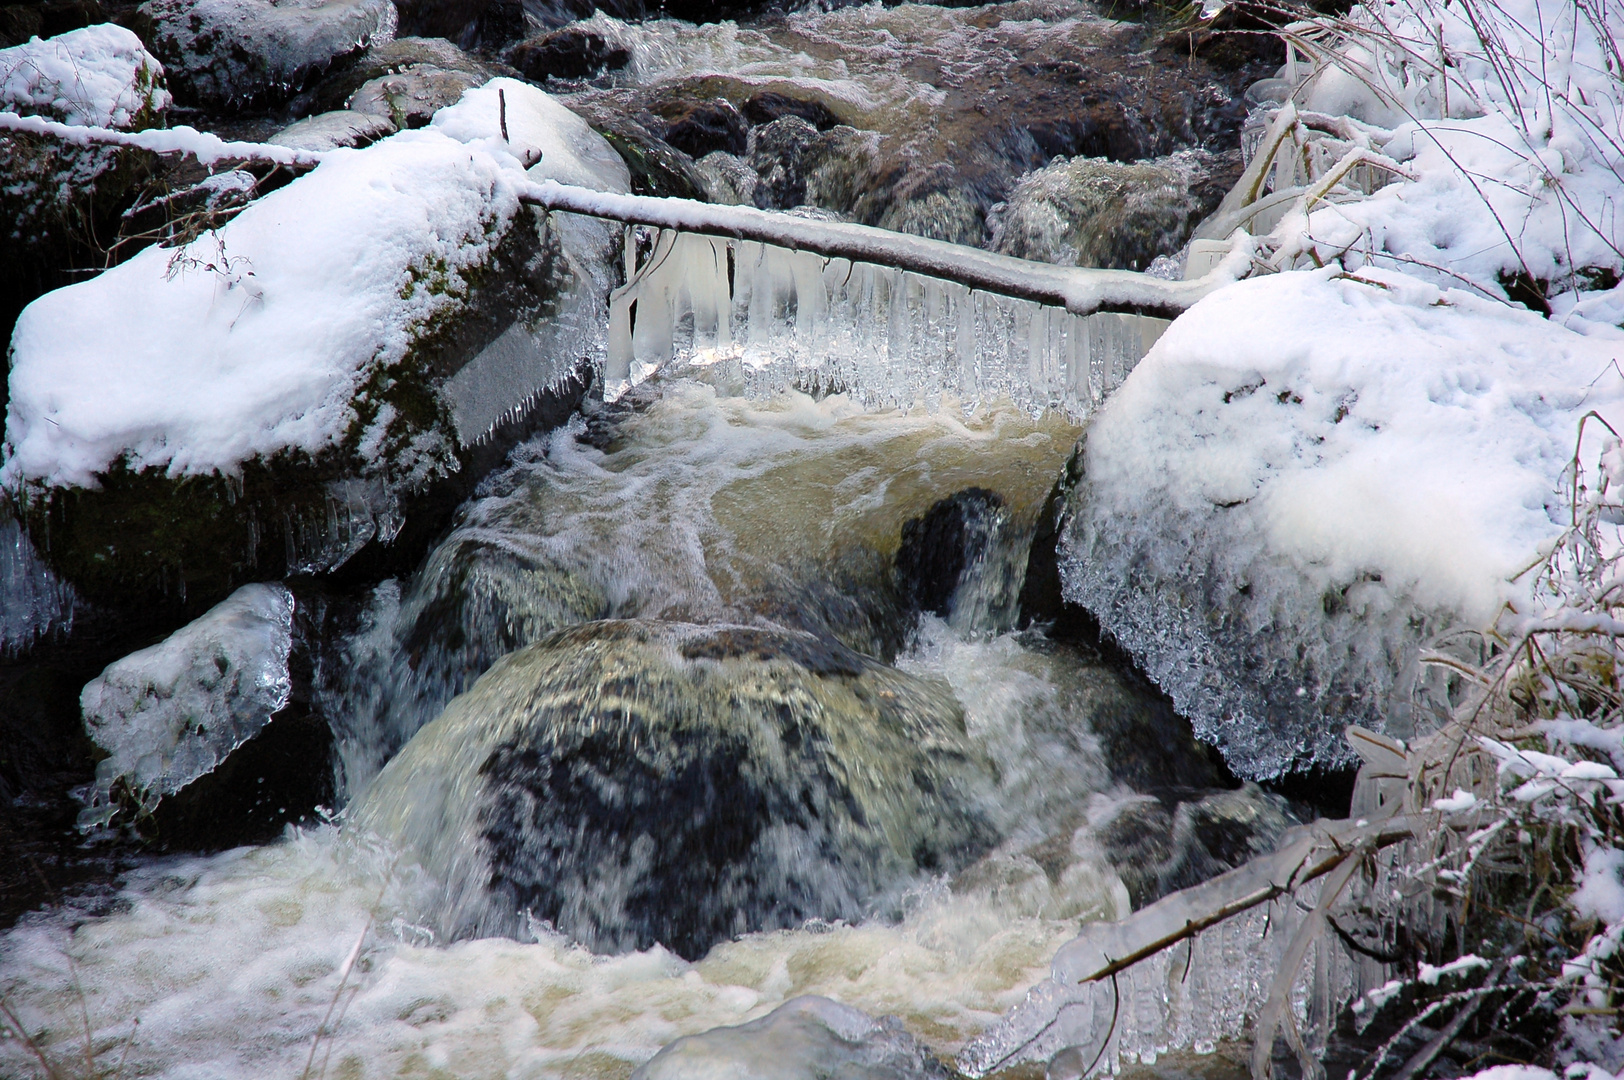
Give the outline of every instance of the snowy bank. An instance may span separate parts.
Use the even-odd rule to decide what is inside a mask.
[[[1624,425],[1624,332],[1576,334],[1525,311],[1383,271],[1354,278],[1329,270],[1255,278],[1213,294],[1176,321],[1102,410],[1087,433],[1083,478],[1072,494],[1062,552],[1066,596],[1094,611],[1240,775],[1255,778],[1348,759],[1341,732],[1351,721],[1406,736],[1405,679],[1421,640],[1452,625],[1488,626],[1504,602],[1530,603],[1509,581],[1535,561],[1567,521],[1560,477],[1573,455],[1579,420],[1588,409]]]
[[[207,502],[207,514],[244,500],[238,517],[253,518],[255,498],[240,495],[258,476],[278,506],[258,519],[276,523],[284,513],[329,516],[335,485],[363,486],[373,511],[462,468],[467,447],[543,393],[561,386],[601,345],[601,303],[608,286],[609,233],[555,223],[519,203],[526,183],[558,175],[615,191],[626,190],[626,168],[591,130],[537,89],[501,79],[510,116],[524,119],[546,157],[526,175],[522,146],[501,141],[495,92],[477,91],[451,110],[455,138],[441,125],[393,136],[363,150],[335,150],[313,171],[251,205],[226,225],[179,249],[150,248],[95,278],[45,295],[24,310],[14,333],[4,460],[0,481],[36,508],[74,490],[79,511],[105,522],[162,519],[149,505],[191,477],[231,477],[239,490]],[[53,530],[53,559],[71,564],[75,529]],[[149,510],[133,519],[115,512],[120,494]],[[301,485],[312,488],[305,509],[284,505]],[[218,537],[190,561],[219,562]],[[99,495],[106,509],[83,510]],[[135,546],[115,530],[114,545]],[[122,482],[141,477],[140,492]]]

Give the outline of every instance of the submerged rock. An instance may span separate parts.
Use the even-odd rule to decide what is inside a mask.
[[[1021,179],[1009,197],[1006,207],[993,218],[991,248],[1005,254],[1064,265],[1143,270],[1158,256],[1177,254],[1196,225],[1215,209],[1241,172],[1239,154],[1215,155],[1200,151],[1185,151],[1163,158],[1126,164],[1095,158],[1080,158],[1054,163]]]
[[[808,918],[858,919],[884,894],[923,872],[951,872],[993,839],[976,801],[985,775],[966,744],[960,707],[944,686],[908,676],[812,635],[745,627],[614,621],[579,625],[505,658],[408,744],[355,804],[351,828],[380,836],[423,867],[438,887],[426,917],[448,935],[518,933],[532,916],[600,952],[662,945],[695,959],[715,943],[749,931],[798,926]]]
[[[149,814],[160,800],[210,772],[236,748],[256,735],[288,703],[291,687],[288,664],[292,641],[294,599],[285,585],[248,585],[159,644],[118,660],[84,688],[80,701],[88,734],[109,756],[98,765],[95,786],[80,817],[81,825],[104,825],[124,808]]]
[[[709,1080],[720,1077],[747,1077],[751,1080],[823,1080],[834,1076],[842,1080],[947,1080],[946,1069],[905,1030],[897,1017],[872,1018],[861,1011],[820,996],[795,997],[760,1019],[732,1027],[722,1027],[675,1041],[634,1072],[632,1080]]]
[[[173,88],[190,102],[219,105],[273,97],[285,97],[338,60],[364,50],[372,40],[386,40],[394,33],[396,14],[389,0],[149,0],[139,10],[141,36],[166,65]]]

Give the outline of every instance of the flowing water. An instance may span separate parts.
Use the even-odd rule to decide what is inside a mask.
[[[1019,1002],[1081,925],[1110,918],[1267,847],[1291,818],[1284,802],[1232,784],[1157,693],[1091,643],[1022,619],[1022,591],[1046,502],[1081,432],[1048,383],[981,380],[962,402],[945,376],[904,393],[827,378],[774,388],[727,363],[669,369],[525,445],[485,481],[414,575],[372,588],[345,634],[313,645],[314,708],[333,727],[337,812],[274,843],[205,857],[145,858],[110,903],[83,901],[27,917],[0,941],[0,989],[34,1042],[0,1039],[0,1075],[28,1075],[38,1050],[87,1073],[172,1077],[626,1077],[675,1039],[759,1019],[804,994],[822,995],[886,1021],[875,1034],[948,1058]],[[838,122],[828,158],[865,162],[867,180],[816,170],[758,204],[839,202],[842,214],[946,238],[981,242],[985,215],[1022,173],[1085,146],[1091,128],[980,146],[978,101],[1022,96],[1061,116],[1072,98],[1039,83],[1125,33],[1076,4],[1024,2],[991,8],[861,7],[771,17],[755,27],[584,21],[631,53],[626,71],[574,89],[584,111],[772,92],[822,104]],[[1121,363],[1085,365],[1078,329],[1039,333],[1030,317],[1011,331],[1000,373],[1070,348],[1077,399],[1095,404],[1127,371]],[[36,566],[24,540],[0,540],[31,592],[15,634],[46,635],[72,618],[73,596]],[[1138,141],[1110,151],[1128,159],[1197,144],[1218,128],[1187,99],[1180,120],[1122,121]],[[767,1071],[798,1076],[818,1050],[803,1038]],[[910,169],[926,159],[958,160],[959,178],[924,184]],[[915,1072],[849,1072],[850,1076],[940,1075],[925,1058]],[[1132,95],[1136,74],[1120,69],[1116,93]],[[754,132],[734,159],[758,157]]]
[[[1012,629],[1023,558],[1039,510],[1078,433],[1067,421],[1003,408],[976,413],[866,413],[837,396],[819,401],[793,391],[763,402],[723,396],[701,382],[659,379],[633,401],[534,442],[490,482],[413,581],[378,589],[369,621],[330,661],[328,714],[340,721],[343,772],[361,812],[263,848],[151,863],[130,878],[113,912],[88,920],[72,910],[28,921],[5,941],[10,1003],[66,1054],[82,1036],[81,1000],[97,1050],[131,1057],[132,1075],[296,1075],[330,1009],[318,1059],[332,1076],[623,1076],[673,1038],[754,1018],[798,994],[819,993],[874,1014],[891,1014],[934,1051],[951,1053],[1019,999],[1081,922],[1125,914],[1130,898],[1099,831],[1141,801],[1120,778],[1139,766],[1104,749],[1136,738],[1175,783],[1179,756],[1158,724],[1169,720],[1156,698],[1085,650]],[[429,744],[408,740],[501,654],[537,640],[554,649],[568,626],[725,626],[860,659],[882,695],[905,686],[945,704],[967,785],[958,807],[975,822],[976,841],[936,868],[887,864],[869,895],[837,903],[814,890],[792,914],[701,941],[689,958],[599,923],[596,956],[530,911],[505,910],[504,937],[477,937],[444,910],[448,883],[479,893],[489,872],[425,854],[423,831],[463,853],[484,851],[465,804],[428,806],[436,782],[478,795],[489,739],[438,720]],[[998,526],[978,557],[959,567],[941,615],[913,611],[892,569],[907,524],[968,487],[999,496]],[[743,658],[682,661],[731,679],[735,697],[772,664],[756,637]],[[877,744],[840,749],[842,767],[884,768],[890,748]],[[657,671],[659,642],[615,654],[616,663]],[[416,772],[373,774],[403,743]],[[828,673],[790,647],[798,678],[816,684]],[[1041,870],[1029,852],[1057,841],[1064,852]],[[1211,780],[1191,746],[1184,781]],[[376,837],[404,812],[420,830]],[[668,859],[660,872],[697,889]],[[0,1052],[21,1062],[14,1040]]]

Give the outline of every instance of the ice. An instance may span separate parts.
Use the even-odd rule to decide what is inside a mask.
[[[945,1080],[947,1073],[903,1028],[895,1016],[877,1020],[856,1009],[823,997],[808,995],[789,1000],[763,1018],[735,1027],[725,1027],[677,1040],[633,1073],[633,1080],[707,1080],[738,1077],[753,1080],[818,1080],[835,1074],[845,1080]]]
[[[38,641],[71,631],[77,598],[71,586],[57,578],[40,556],[22,526],[0,507],[0,656],[25,651]]]
[[[604,394],[611,400],[664,368],[723,365],[736,371],[744,390],[762,396],[789,387],[847,394],[869,408],[938,409],[948,400],[968,411],[1005,398],[1034,414],[1053,408],[1083,420],[1115,389],[1168,324],[1162,319],[1110,312],[1075,315],[1061,308],[989,292],[902,269],[761,243],[662,229],[627,285],[612,296]]]
[[[1507,601],[1529,610],[1533,597],[1509,583],[1567,523],[1568,507],[1559,492],[1581,414],[1593,408],[1616,424],[1624,419],[1624,380],[1612,365],[1624,334],[1570,332],[1527,312],[1387,272],[1355,279],[1327,269],[1244,281],[1197,305],[1176,322],[1093,421],[1062,547],[1065,593],[1093,611],[1240,775],[1259,779],[1316,763],[1339,766],[1349,760],[1339,732],[1350,721],[1403,737],[1411,732],[1408,677],[1419,642],[1453,625],[1486,626]]]
[[[117,660],[86,686],[79,698],[88,734],[109,756],[100,763],[81,825],[104,824],[120,811],[120,788],[145,809],[216,767],[232,751],[258,733],[287,703],[291,689],[288,664],[292,643],[293,595],[279,583],[246,585],[159,644]]]
[[[69,124],[128,129],[157,125],[172,99],[164,86],[164,69],[143,47],[139,38],[126,28],[108,23],[79,28],[46,40],[36,38],[24,44],[0,50],[0,108],[23,114],[35,114]]]

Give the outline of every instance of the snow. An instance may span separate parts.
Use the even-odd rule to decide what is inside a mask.
[[[1579,417],[1593,408],[1616,424],[1624,420],[1624,382],[1613,362],[1624,350],[1624,334],[1601,327],[1584,336],[1519,309],[1374,268],[1355,278],[1333,268],[1250,279],[1210,296],[1177,320],[1104,407],[1088,433],[1085,469],[1065,543],[1065,594],[1093,610],[1241,775],[1258,778],[1314,763],[1342,764],[1349,758],[1340,732],[1350,721],[1400,736],[1410,734],[1389,702],[1424,631],[1490,624],[1503,604],[1533,602],[1508,581],[1532,563],[1566,523],[1558,479],[1572,456]]]
[[[83,688],[80,701],[88,734],[109,756],[98,765],[95,786],[81,823],[104,823],[117,811],[112,789],[119,780],[148,805],[210,772],[234,750],[259,732],[288,701],[291,688],[288,664],[292,643],[293,595],[279,583],[247,585],[160,643],[117,660]]]
[[[500,139],[504,105],[509,148],[521,160],[531,164],[528,171],[530,179],[625,195],[631,191],[629,169],[619,154],[580,117],[549,95],[524,82],[504,76],[465,92],[459,102],[437,112],[431,124],[436,130],[465,143]]]
[[[1596,847],[1586,853],[1583,870],[1579,876],[1578,887],[1570,898],[1570,904],[1581,917],[1597,919],[1610,926],[1624,922],[1624,887],[1619,878],[1624,869],[1624,850],[1610,847]]]
[[[421,328],[461,304],[469,273],[485,263],[519,212],[519,194],[535,186],[522,164],[479,109],[495,97],[477,90],[440,125],[396,135],[365,149],[315,153],[260,146],[261,154],[322,163],[310,173],[249,206],[229,223],[180,250],[149,248],[96,278],[47,294],[26,308],[14,333],[4,484],[86,485],[121,456],[135,467],[164,468],[173,476],[234,470],[248,459],[288,449],[316,452],[341,440],[354,420],[353,397],[372,372],[398,364]],[[514,125],[546,153],[537,170],[624,190],[627,171],[608,145],[539,90],[501,79]],[[182,129],[126,137],[166,136],[203,159],[231,153],[233,145]]]
[[[225,159],[263,160],[286,165],[316,165],[322,160],[322,154],[279,145],[229,141],[184,125],[169,129],[152,129],[129,133],[108,129],[66,124],[34,116],[21,116],[0,112],[0,129],[43,135],[80,145],[111,144],[138,148],[160,153],[185,153],[193,156],[205,167]]]
[[[143,47],[139,38],[130,30],[110,23],[80,28],[46,40],[35,38],[24,44],[0,50],[0,108],[13,112],[41,115],[71,124],[119,128],[141,127],[156,122],[172,101],[163,84],[164,69]]]

